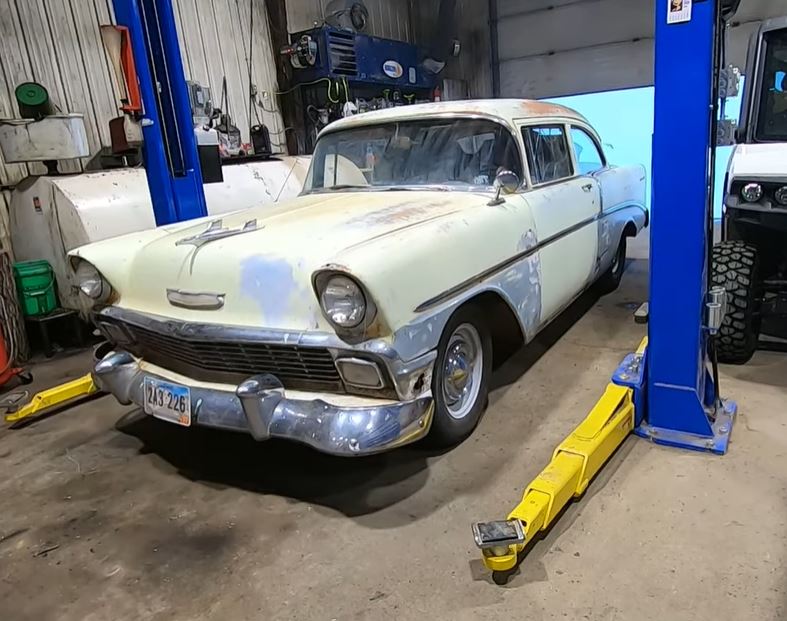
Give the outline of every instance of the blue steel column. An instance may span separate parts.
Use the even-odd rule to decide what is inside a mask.
[[[157,226],[204,216],[207,212],[188,95],[177,36],[171,0],[113,0],[116,22],[129,28],[144,110],[142,121],[143,154],[150,193]]]
[[[708,372],[707,345],[704,328],[708,262],[707,224],[710,210],[709,190],[714,68],[714,36],[716,25],[716,0],[694,1],[691,21],[679,24],[667,24],[668,0],[657,0],[655,38],[655,118],[652,158],[652,204],[647,402],[647,423],[644,435],[680,446],[711,448],[712,439],[720,433],[729,434],[730,422],[721,432],[714,426],[712,416],[712,383]],[[710,439],[699,446],[686,438],[691,435]]]

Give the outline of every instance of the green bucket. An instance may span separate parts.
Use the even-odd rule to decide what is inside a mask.
[[[12,266],[23,315],[28,316],[46,315],[57,308],[57,300],[55,288],[55,278],[53,270],[48,261],[43,260],[18,262]]]

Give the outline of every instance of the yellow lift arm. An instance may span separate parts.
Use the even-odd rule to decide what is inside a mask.
[[[16,410],[5,415],[5,422],[13,423],[25,418],[39,414],[49,408],[60,405],[77,398],[89,395],[97,391],[91,375],[88,374],[75,380],[39,392],[25,405]]]
[[[506,522],[478,523],[473,528],[477,545],[482,548],[484,565],[495,572],[509,571],[516,566],[518,555],[539,531],[547,529],[571,499],[581,496],[592,479],[633,429],[635,417],[632,389],[610,383],[602,396],[585,419],[555,450],[551,461],[527,487],[519,504],[511,511]],[[647,339],[643,339],[637,351],[641,354],[647,345]],[[501,537],[498,543],[494,540],[496,535]]]

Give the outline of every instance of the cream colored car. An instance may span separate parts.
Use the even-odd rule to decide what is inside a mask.
[[[130,235],[78,248],[71,258],[82,293],[95,302],[94,320],[108,341],[94,370],[97,383],[121,402],[138,404],[148,414],[182,425],[200,425],[249,432],[257,439],[286,438],[338,455],[361,455],[398,447],[428,435],[439,444],[455,444],[472,432],[485,408],[493,365],[514,349],[527,342],[586,289],[597,282],[608,291],[617,286],[623,271],[627,239],[647,224],[643,167],[617,167],[607,164],[599,136],[582,116],[562,106],[522,100],[485,100],[407,106],[359,115],[330,124],[319,138],[303,192],[294,200]]]

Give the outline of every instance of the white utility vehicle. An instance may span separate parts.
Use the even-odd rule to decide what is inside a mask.
[[[757,349],[762,326],[776,337],[786,338],[787,320],[787,17],[764,21],[750,41],[738,140],[728,167],[721,242],[713,248],[713,284],[726,287],[728,294],[728,309],[718,339],[717,349],[720,362],[743,364],[748,361]]]

